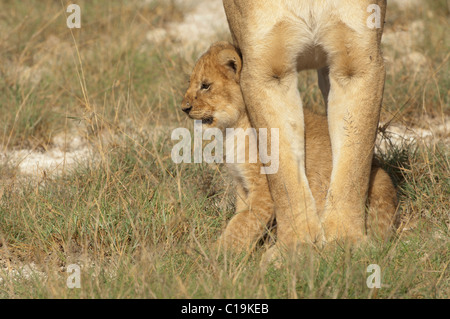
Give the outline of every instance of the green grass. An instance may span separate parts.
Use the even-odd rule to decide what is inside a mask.
[[[404,230],[387,243],[372,241],[353,248],[330,245],[322,250],[308,248],[286,261],[281,269],[271,267],[263,273],[259,266],[263,249],[249,256],[216,256],[208,247],[217,237],[233,213],[233,187],[224,169],[201,164],[174,164],[170,157],[172,127],[191,127],[192,123],[181,114],[179,106],[191,66],[185,58],[171,52],[171,44],[156,46],[145,40],[146,31],[181,19],[183,12],[169,1],[156,1],[142,8],[139,1],[79,1],[82,10],[82,29],[71,32],[66,28],[64,9],[59,1],[32,1],[33,5],[0,0],[0,60],[7,62],[0,64],[0,121],[2,149],[45,149],[51,146],[53,136],[77,128],[94,147],[96,156],[77,167],[68,169],[61,175],[27,179],[20,175],[14,163],[1,160],[0,165],[0,279],[0,298],[448,298],[450,290],[449,261],[449,226],[450,170],[448,145],[437,139],[428,144],[393,146],[379,158],[398,188]],[[382,117],[420,126],[423,113],[439,118],[449,115],[448,39],[445,35],[449,17],[442,0],[424,9],[408,12],[405,19],[394,7],[387,27],[406,24],[412,19],[423,18],[430,33],[416,48],[431,61],[425,72],[415,74],[407,68],[388,69]],[[306,107],[321,111],[321,98],[313,71],[300,76],[300,86]],[[377,263],[382,269],[382,288],[375,290],[366,287],[367,267]],[[68,289],[66,267],[73,263],[81,264],[81,289]],[[11,278],[2,268],[18,269],[33,264],[34,276]],[[16,67],[31,68],[36,78],[26,78],[25,73],[14,71]],[[167,128],[161,133],[156,132],[161,126]],[[427,9],[435,14],[430,18]]]

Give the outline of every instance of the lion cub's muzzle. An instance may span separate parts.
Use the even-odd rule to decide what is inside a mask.
[[[190,102],[189,102],[188,98],[185,98],[182,102],[181,108],[183,112],[187,114],[189,118],[196,120],[201,120],[203,124],[212,125],[214,121],[214,119],[212,115],[206,113],[202,108],[194,107],[194,105]]]
[[[188,102],[183,101],[182,106],[182,111],[189,115],[189,114],[192,109],[192,105]]]

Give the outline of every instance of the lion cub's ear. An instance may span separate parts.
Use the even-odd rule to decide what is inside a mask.
[[[242,61],[238,53],[235,49],[227,48],[219,52],[218,56],[219,64],[223,66],[227,69],[228,72],[232,73],[233,78],[239,83],[241,68],[242,70]]]

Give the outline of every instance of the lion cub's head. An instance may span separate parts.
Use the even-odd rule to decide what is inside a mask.
[[[212,127],[217,127],[221,129],[234,127],[241,117],[246,115],[245,106],[240,88],[240,74],[242,66],[242,61],[240,56],[235,47],[227,42],[219,42],[212,45],[207,52],[199,58],[190,77],[190,84],[185,94],[182,104],[182,109],[191,119],[202,120],[202,124]]]

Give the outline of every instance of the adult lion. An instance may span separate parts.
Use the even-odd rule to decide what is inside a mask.
[[[278,245],[293,247],[300,242],[330,241],[343,238],[358,242],[364,235],[364,211],[368,189],[373,150],[384,88],[385,71],[380,45],[383,23],[377,28],[367,23],[371,14],[379,14],[379,21],[384,22],[387,0],[223,0],[224,6],[234,43],[240,50],[244,60],[241,78],[241,87],[252,125],[257,128],[279,128],[279,172],[268,176],[270,191],[275,202],[278,233]],[[306,69],[318,69],[320,87],[327,105],[328,123],[332,145],[333,166],[330,185],[324,210],[320,219],[305,173],[304,122],[301,99],[297,87],[297,72]]]

